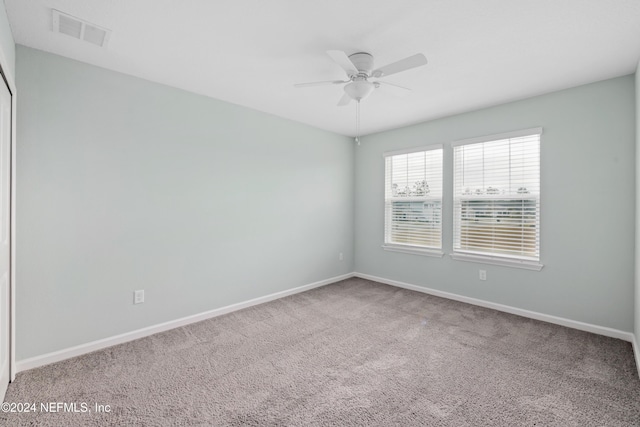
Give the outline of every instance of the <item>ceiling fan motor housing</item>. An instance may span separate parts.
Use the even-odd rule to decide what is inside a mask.
[[[372,71],[373,71],[374,59],[372,55],[368,53],[364,52],[360,52],[352,54],[348,57],[349,59],[357,69],[360,74],[364,74],[368,77],[370,76]]]

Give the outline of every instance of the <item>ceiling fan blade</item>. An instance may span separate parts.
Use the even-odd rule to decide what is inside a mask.
[[[340,67],[344,69],[344,70],[350,78],[358,74],[357,68],[343,51],[334,50],[330,50],[326,52]]]
[[[421,66],[427,64],[427,59],[423,54],[419,53],[414,55],[390,64],[373,71],[372,74],[373,77],[381,77],[390,75],[407,70]]]
[[[394,94],[394,95],[403,96],[408,95],[411,91],[411,89],[402,86],[387,82],[380,81],[376,81],[378,82],[375,82],[376,86],[380,85],[387,91]]]
[[[304,83],[294,84],[294,87],[299,88],[310,87],[327,85],[334,84],[338,84],[347,83],[350,81],[334,80],[332,81],[323,81]]]
[[[349,104],[352,98],[345,92],[341,99],[339,101],[337,105],[338,106],[345,106]]]

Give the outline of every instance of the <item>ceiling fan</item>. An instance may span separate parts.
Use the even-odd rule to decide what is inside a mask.
[[[387,85],[407,91],[410,89],[390,83],[371,79],[378,79],[427,64],[427,59],[423,54],[419,53],[379,68],[374,69],[374,59],[371,54],[364,52],[360,52],[347,56],[343,51],[335,50],[330,50],[326,52],[347,74],[348,80],[337,80],[295,84],[297,88],[336,84],[345,84],[344,89],[345,93],[340,100],[337,105],[342,106],[348,105],[352,99],[358,102],[365,98],[381,85]]]

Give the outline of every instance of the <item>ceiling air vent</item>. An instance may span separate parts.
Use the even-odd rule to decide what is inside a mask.
[[[53,31],[56,32],[68,35],[77,39],[85,41],[101,47],[106,47],[111,31],[103,28],[91,23],[53,9]]]

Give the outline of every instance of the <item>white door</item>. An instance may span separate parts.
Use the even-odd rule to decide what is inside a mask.
[[[10,212],[11,142],[11,126],[12,121],[11,106],[11,94],[3,79],[0,76],[0,402],[3,401],[10,377],[10,242]]]

